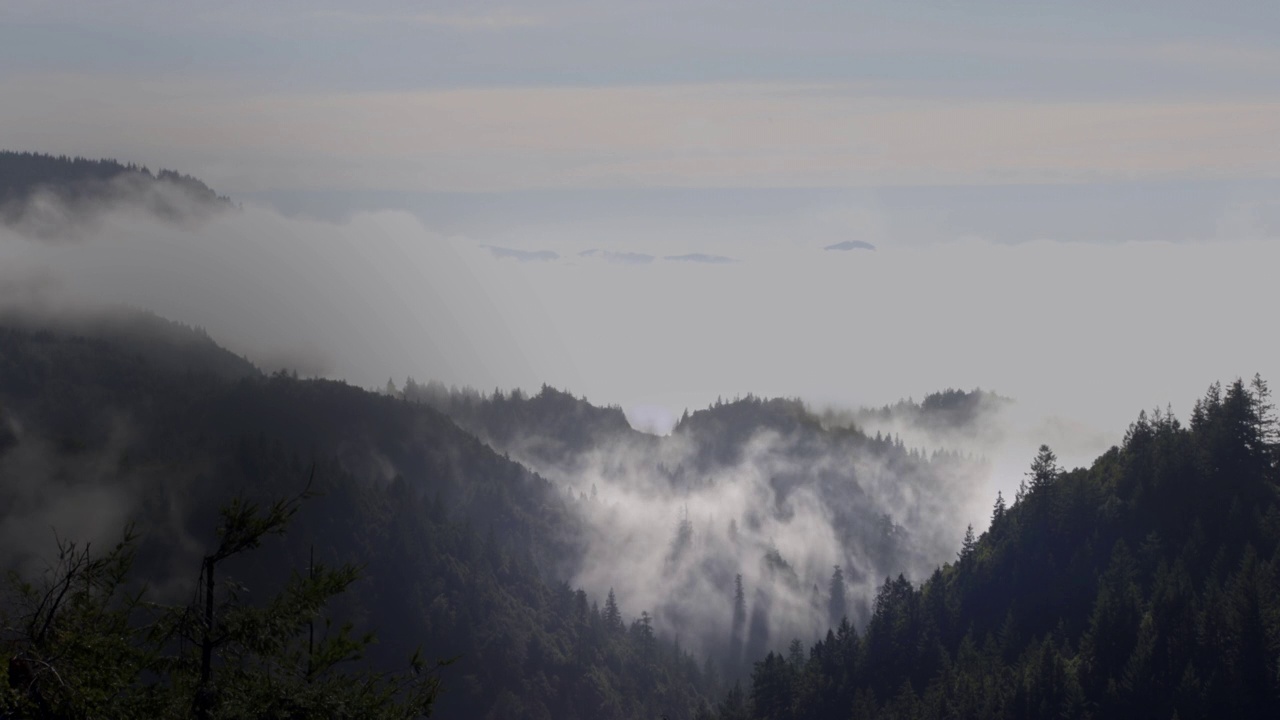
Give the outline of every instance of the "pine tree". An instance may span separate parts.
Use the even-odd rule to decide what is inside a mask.
[[[1033,460],[1030,472],[1026,474],[1030,479],[1030,492],[1035,492],[1047,486],[1062,472],[1057,465],[1057,458],[1048,445],[1042,444],[1035,459]]]
[[[1277,419],[1275,406],[1271,401],[1271,394],[1268,383],[1259,374],[1255,374],[1250,384],[1254,407],[1254,412],[1258,425],[1258,433],[1264,443],[1274,446],[1280,442],[1280,423]]]
[[[736,574],[735,579],[735,586],[732,621],[730,638],[729,661],[731,671],[736,672],[738,665],[742,659],[741,655],[744,641],[744,633],[746,625],[746,613],[745,596],[741,574]]]
[[[991,520],[991,528],[994,529],[1004,518],[1007,510],[1005,502],[1002,495],[1002,492],[998,491],[996,500],[993,508]]]
[[[607,628],[611,630],[620,629],[623,627],[622,617],[618,606],[613,588],[610,588],[607,597],[603,617]]]
[[[958,554],[958,559],[963,562],[972,557],[976,548],[976,542],[972,524],[968,524],[964,538],[961,550]]]
[[[847,617],[848,611],[847,605],[846,586],[842,568],[837,564],[829,583],[828,616],[831,626],[836,626]]]
[[[735,579],[734,612],[733,617],[733,625],[736,632],[745,622],[746,613],[745,602],[745,597],[741,574],[736,574]]]

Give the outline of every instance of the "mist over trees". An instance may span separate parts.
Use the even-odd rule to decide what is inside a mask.
[[[983,461],[949,451],[927,452],[906,446],[898,437],[866,434],[852,425],[831,425],[798,401],[748,396],[684,414],[668,437],[632,430],[619,408],[600,408],[550,386],[527,398],[521,391],[485,393],[408,380],[393,394],[440,409],[493,446],[561,486],[585,525],[584,555],[575,576],[586,587],[611,587],[651,608],[655,625],[736,677],[749,668],[748,658],[785,647],[798,636],[813,641],[847,615],[852,623],[866,622],[876,590],[874,578],[903,571],[920,578],[952,554],[956,535],[962,531],[955,509],[976,502],[975,482],[987,468]]]
[[[128,543],[130,576],[115,574],[123,554],[86,555],[112,593],[85,596],[85,613],[111,612],[121,628],[140,628],[94,598],[131,596],[145,581],[156,603],[183,607],[196,591],[201,559],[216,545],[217,509],[239,496],[288,497],[313,470],[315,493],[291,518],[289,532],[226,566],[247,608],[267,612],[290,573],[313,565],[359,568],[360,577],[339,580],[322,617],[377,632],[380,642],[361,649],[360,672],[395,672],[421,646],[427,659],[450,658],[432,709],[443,717],[1080,717],[1201,716],[1226,708],[1235,717],[1268,717],[1276,711],[1280,528],[1277,427],[1269,389],[1262,378],[1211,386],[1184,424],[1167,411],[1139,415],[1122,442],[1087,468],[1064,470],[1048,446],[1029,458],[1024,486],[1012,503],[996,497],[985,533],[955,532],[930,570],[908,576],[918,527],[877,517],[888,532],[868,536],[790,500],[802,495],[866,521],[897,499],[876,478],[937,496],[955,458],[912,451],[897,440],[826,425],[794,402],[746,398],[691,413],[664,439],[628,430],[617,414],[548,388],[537,395],[430,392],[411,382],[394,397],[335,382],[264,373],[217,346],[198,329],[127,314],[86,334],[80,326],[9,323],[0,328],[0,519],[5,565],[41,588],[40,559],[59,547],[51,530],[109,549],[132,519],[138,538]],[[13,659],[35,648],[14,620],[33,616],[21,593],[6,600],[3,650]],[[85,676],[86,689],[116,682],[122,702],[145,697],[147,684],[123,663],[112,677]],[[636,545],[610,546],[599,533],[627,533],[623,509],[663,521]],[[833,534],[826,551],[803,557],[781,532],[798,519],[812,548],[819,516]],[[649,596],[608,583],[603,560],[658,586]],[[753,488],[741,507],[756,511],[707,517],[705,502],[726,503],[732,488]],[[20,662],[8,677],[7,703],[34,702]],[[74,612],[56,624],[68,643],[92,629]],[[563,460],[543,475],[516,461]],[[126,633],[121,652],[145,651],[148,644]],[[506,451],[486,422],[506,432]],[[705,637],[689,630],[709,616]],[[874,588],[863,611],[859,587]],[[643,496],[662,498],[645,513]]]
[[[1261,377],[1210,386],[1183,424],[1167,409],[1139,415],[1120,443],[1085,468],[1064,469],[1051,446],[1039,446],[1011,502],[997,493],[984,533],[962,518],[988,465],[954,448],[999,430],[991,418],[1010,402],[990,392],[948,390],[876,409],[816,411],[796,400],[747,395],[684,414],[667,437],[636,431],[617,406],[600,407],[562,390],[480,392],[409,380],[373,391],[287,372],[266,373],[195,328],[131,309],[56,314],[8,307],[0,313],[0,565],[11,574],[0,600],[0,714],[37,717],[439,716],[501,718],[771,718],[1274,717],[1280,713],[1280,432],[1269,387]],[[198,203],[227,204],[194,178],[109,162],[0,152],[6,220],[25,227],[49,197],[63,210],[119,200],[119,192],[180,190]],[[945,449],[913,447],[914,437],[941,442]]]
[[[230,199],[217,193],[197,178],[171,170],[161,169],[153,173],[148,167],[108,159],[94,159],[0,150],[0,222],[32,236],[47,239],[60,239],[82,233],[84,224],[92,221],[95,214],[109,207],[136,206],[166,220],[181,221],[199,217],[209,212],[232,207]]]
[[[246,604],[259,609],[291,573],[316,564],[359,567],[361,576],[331,602],[328,618],[377,633],[378,642],[364,649],[359,667],[375,672],[397,672],[419,647],[425,659],[458,658],[443,671],[435,714],[446,717],[651,717],[664,712],[675,719],[719,692],[715,672],[680,648],[675,637],[657,635],[645,610],[622,597],[602,611],[595,597],[566,583],[583,544],[568,503],[552,484],[496,453],[434,410],[331,381],[299,379],[290,374],[225,374],[222,352],[173,353],[203,343],[200,331],[171,323],[167,341],[147,350],[136,336],[84,335],[61,329],[0,327],[0,528],[4,564],[35,584],[58,536],[110,547],[130,520],[138,533],[130,577],[148,584],[156,601],[180,605],[196,591],[197,570],[210,542],[199,530],[218,526],[216,508],[242,496],[261,500],[293,494],[314,467],[314,496],[297,510],[286,534],[251,554],[225,561]],[[21,639],[7,633],[1,640],[5,652],[18,653]],[[9,617],[22,617],[22,605],[5,605]]]
[[[164,602],[179,602],[196,591],[194,569],[208,544],[194,529],[216,525],[214,509],[245,493],[260,498],[285,494],[314,465],[317,496],[300,509],[283,538],[230,568],[251,602],[310,561],[360,567],[362,576],[332,602],[332,618],[377,632],[379,642],[363,650],[362,668],[392,673],[421,645],[428,658],[459,658],[441,672],[442,694],[434,706],[444,716],[540,716],[543,708],[554,717],[689,717],[747,675],[755,659],[821,633],[835,612],[857,618],[861,596],[845,579],[847,568],[897,568],[920,552],[866,494],[844,499],[850,521],[852,562],[837,539],[811,559],[798,553],[778,531],[793,527],[796,541],[809,542],[804,522],[814,507],[786,499],[816,493],[855,493],[853,482],[902,477],[905,482],[939,481],[928,469],[948,462],[848,428],[832,436],[796,403],[749,398],[690,414],[670,439],[633,432],[617,408],[598,408],[549,387],[533,397],[455,393],[452,420],[425,401],[405,401],[423,388],[409,382],[399,398],[287,373],[265,374],[217,345],[203,331],[131,311],[104,312],[93,324],[12,318],[0,331],[0,405],[5,431],[0,447],[6,563],[30,579],[53,545],[49,528],[70,528],[98,545],[112,541],[130,520],[137,529],[135,577],[150,583]],[[661,499],[664,516],[650,546],[618,548],[597,535],[626,511],[613,494],[626,488]],[[617,443],[614,468],[576,489],[544,477],[509,459],[528,453],[582,468],[600,469],[593,453]],[[700,512],[699,493],[740,486],[773,496],[767,513],[726,516],[711,524]],[[817,471],[802,460],[830,462],[835,451],[878,459],[843,476],[833,466]],[[770,479],[731,475],[756,462],[763,447],[777,468]],[[601,569],[607,559],[634,581],[620,594]],[[511,453],[492,437],[506,431]],[[683,510],[666,502],[684,497]],[[650,450],[657,462],[638,462]]]
[[[1033,459],[1023,495],[1009,508],[998,498],[989,529],[918,586],[902,576],[885,578],[876,595],[872,618],[860,632],[845,626],[830,632],[804,655],[772,653],[754,665],[747,702],[729,692],[713,717],[826,718],[1274,717],[1280,710],[1280,453],[1273,403],[1266,382],[1259,378],[1212,386],[1196,404],[1186,427],[1169,412],[1141,413],[1122,443],[1087,467],[1064,472],[1046,446]]]
[[[197,178],[171,170],[160,169],[154,173],[148,168],[131,163],[124,164],[112,159],[93,159],[14,151],[0,150],[0,206],[23,202],[42,192],[48,192],[70,202],[90,200],[114,200],[112,183],[124,179],[134,182],[168,184],[182,189],[197,199],[212,203],[216,202],[229,203],[229,198],[221,196]]]

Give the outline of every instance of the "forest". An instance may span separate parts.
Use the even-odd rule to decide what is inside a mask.
[[[1228,707],[1236,717],[1267,717],[1276,710],[1280,621],[1280,528],[1275,411],[1264,379],[1210,386],[1185,425],[1167,411],[1140,414],[1121,443],[1088,467],[1065,471],[1043,447],[1016,498],[996,498],[987,531],[965,536],[957,557],[938,566],[920,585],[895,572],[878,583],[867,618],[856,618],[839,569],[820,589],[825,631],[816,642],[774,640],[766,646],[736,635],[739,665],[713,650],[695,657],[679,639],[654,630],[654,608],[633,606],[606,587],[604,599],[564,582],[586,551],[576,498],[483,442],[430,405],[333,382],[261,373],[196,330],[142,315],[100,336],[8,326],[0,334],[0,394],[6,427],[0,443],[8,563],[26,578],[5,603],[5,648],[11,658],[57,658],[58,676],[84,674],[85,686],[66,687],[11,660],[7,702],[91,703],[107,690],[93,683],[124,683],[109,702],[143,702],[155,686],[181,693],[185,652],[179,640],[126,636],[131,651],[147,656],[128,677],[98,677],[88,670],[102,656],[66,651],[67,643],[93,644],[83,612],[106,612],[137,633],[160,607],[191,609],[203,553],[217,544],[218,511],[248,496],[262,508],[306,490],[282,534],[226,564],[241,593],[218,597],[230,611],[299,590],[279,581],[316,564],[355,573],[279,626],[283,644],[321,616],[381,639],[359,649],[361,667],[396,679],[417,650],[450,663],[433,670],[434,711],[445,717],[985,717],[1126,717],[1155,708],[1157,716],[1197,717]],[[95,564],[84,597],[51,613],[32,600],[57,574],[31,572],[37,551],[53,542],[52,529],[22,520],[51,514],[49,489],[24,484],[17,472],[36,470],[56,489],[58,502],[121,505],[118,549],[81,559]],[[471,399],[473,425],[487,406],[497,419],[544,412],[570,427],[577,411],[599,430],[610,413],[548,388],[532,398]],[[739,574],[724,619],[729,633],[742,632],[749,614]],[[18,630],[40,616],[51,629],[39,637]],[[218,654],[216,671],[248,661]],[[155,582],[176,566],[188,569],[167,584]],[[716,417],[715,407],[685,419]],[[252,667],[275,663],[258,654]],[[568,444],[576,431],[557,430]]]
[[[1087,468],[1062,470],[1050,448],[1042,447],[1015,499],[996,499],[989,529],[976,538],[969,533],[956,557],[918,586],[900,576],[886,579],[876,596],[873,616],[864,627],[841,626],[807,649],[797,643],[788,654],[771,653],[754,664],[750,684],[726,694],[712,718],[982,718],[1275,717],[1280,708],[1280,479],[1277,475],[1278,427],[1269,389],[1263,378],[1211,385],[1185,425],[1169,412],[1140,413],[1122,441]]]
[[[409,379],[374,390],[290,371],[265,372],[198,329],[136,309],[100,308],[89,314],[0,311],[0,643],[0,718],[183,717],[718,718],[1163,718],[1280,716],[1280,427],[1269,387],[1261,376],[1212,384],[1183,421],[1167,409],[1139,413],[1121,441],[1083,468],[1063,468],[1051,447],[1041,445],[1014,497],[978,498],[988,461],[951,447],[919,447],[871,426],[912,428],[945,439],[985,436],[991,415],[1014,401],[988,391],[948,389],[891,405],[847,412],[817,410],[794,398],[737,397],[684,413],[667,436],[637,431],[619,406],[596,406],[564,389],[478,391]],[[87,198],[121,177],[188,186],[216,203],[227,203],[196,179],[118,163],[0,153],[0,197],[25,207],[40,192]],[[977,501],[992,507],[986,529],[963,526],[956,510]]]
[[[301,380],[287,374],[227,373],[228,355],[191,328],[171,325],[168,343],[139,352],[139,343],[9,327],[0,330],[0,400],[6,428],[0,465],[6,562],[25,577],[4,607],[6,653],[48,670],[29,679],[12,663],[8,699],[22,709],[53,694],[68,708],[89,708],[105,688],[63,688],[57,677],[89,672],[97,657],[62,653],[62,642],[90,643],[76,603],[51,616],[39,600],[61,577],[42,571],[36,557],[77,527],[49,528],[44,517],[74,517],[73,508],[108,516],[118,507],[121,523],[93,546],[113,547],[132,522],[130,539],[117,556],[90,556],[95,560],[130,558],[129,569],[93,607],[113,612],[126,625],[146,618],[136,592],[150,605],[192,607],[203,558],[218,541],[219,509],[241,502],[264,508],[307,490],[283,535],[225,562],[236,591],[217,599],[233,608],[291,591],[283,580],[312,566],[360,569],[330,605],[335,629],[350,621],[354,632],[376,631],[380,641],[361,650],[362,668],[398,673],[420,648],[432,660],[447,660],[435,712],[447,717],[645,717],[660,709],[691,707],[712,692],[701,663],[654,633],[645,613],[609,597],[599,603],[554,577],[579,551],[565,502],[548,483],[469,436],[436,411],[331,381]],[[138,637],[137,650],[181,666],[181,642]],[[153,676],[154,668],[142,665],[132,677],[133,684],[181,691],[181,674]],[[281,619],[280,633],[286,640],[318,617],[319,608]],[[214,675],[248,660],[217,654]],[[36,637],[22,629],[42,615],[52,630]],[[250,663],[268,669],[275,661],[259,653]],[[24,481],[23,472],[40,474],[41,485]],[[389,477],[382,472],[389,462],[399,469]]]
[[[39,192],[50,192],[66,201],[112,200],[113,183],[123,182],[166,184],[179,188],[203,201],[229,203],[229,198],[219,195],[197,178],[171,170],[160,169],[154,173],[148,168],[131,163],[121,163],[112,159],[90,159],[82,157],[57,156],[39,153],[0,150],[0,205],[15,208]]]
[[[28,235],[45,239],[82,238],[108,208],[138,208],[155,217],[174,223],[187,222],[235,207],[228,197],[219,195],[201,180],[172,170],[160,169],[154,172],[147,167],[108,159],[100,160],[26,152],[0,150],[0,222]]]

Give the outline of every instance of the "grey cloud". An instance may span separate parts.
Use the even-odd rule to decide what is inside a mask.
[[[504,279],[501,286],[481,289],[471,266],[488,265],[473,245],[453,244],[402,213],[359,214],[342,224],[289,219],[256,206],[210,215],[201,222],[175,224],[131,205],[119,204],[98,210],[91,229],[79,235],[74,244],[43,241],[22,230],[0,226],[0,312],[91,317],[103,308],[120,305],[144,309],[205,330],[222,345],[268,369],[285,368],[343,379],[368,386],[424,368],[451,381],[488,384],[506,375],[525,383],[528,364],[507,326],[523,312],[506,295],[521,296],[521,279]],[[51,198],[47,212],[51,217],[66,212]],[[516,306],[516,311],[494,312],[495,302]],[[507,369],[490,374],[500,364]]]

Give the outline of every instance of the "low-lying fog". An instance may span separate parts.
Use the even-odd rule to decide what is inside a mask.
[[[409,376],[483,388],[558,386],[602,404],[621,404],[637,426],[662,432],[681,411],[740,394],[799,397],[819,409],[878,405],[948,387],[992,389],[1017,401],[1003,413],[999,431],[958,449],[989,457],[996,469],[980,496],[1011,495],[1039,443],[1048,442],[1067,466],[1084,463],[1118,439],[1139,410],[1170,404],[1182,416],[1210,382],[1242,375],[1280,376],[1271,333],[1274,269],[1280,266],[1280,246],[1264,240],[1107,244],[1032,242],[998,245],[975,237],[942,244],[830,250],[804,239],[753,235],[749,225],[677,227],[643,236],[624,226],[612,234],[484,238],[441,234],[406,212],[366,213],[337,224],[286,217],[266,207],[250,205],[177,224],[131,206],[101,209],[61,236],[0,227],[0,298],[10,307],[54,309],[124,303],[207,329],[215,339],[267,368],[287,367],[374,387]],[[913,445],[937,445],[905,428],[889,428]],[[45,201],[43,223],[56,222],[59,208]],[[982,528],[986,510],[972,509],[969,519]]]

